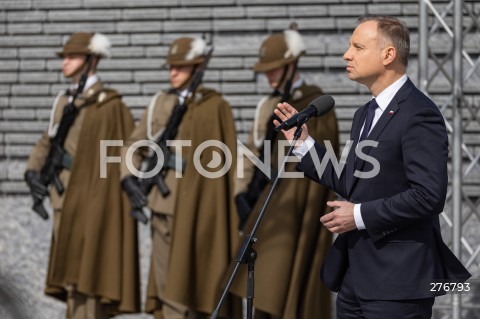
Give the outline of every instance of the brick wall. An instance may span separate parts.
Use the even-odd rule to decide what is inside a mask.
[[[265,78],[254,73],[251,68],[255,61],[259,46],[268,33],[284,30],[292,21],[296,21],[307,45],[307,55],[301,59],[299,67],[308,81],[319,85],[336,99],[336,110],[340,123],[342,141],[346,141],[354,109],[368,99],[368,93],[363,86],[351,81],[346,77],[342,55],[347,46],[349,35],[356,24],[356,16],[367,13],[384,13],[400,16],[412,30],[412,58],[409,74],[413,80],[417,80],[416,66],[418,13],[418,1],[308,0],[167,0],[102,0],[0,0],[0,7],[0,92],[0,192],[5,194],[26,193],[22,177],[25,160],[41,131],[46,128],[51,105],[57,92],[67,85],[60,71],[60,61],[55,54],[73,31],[97,31],[107,34],[113,43],[113,58],[101,62],[98,73],[105,82],[121,92],[137,118],[153,94],[160,89],[168,87],[168,73],[161,68],[169,43],[177,37],[187,35],[198,36],[205,32],[213,35],[215,51],[205,78],[206,84],[221,91],[231,104],[236,121],[239,138],[244,140],[251,125],[254,107],[260,96],[270,91]],[[441,37],[432,42],[437,51],[446,52],[450,46]],[[474,34],[466,44],[467,50],[479,52],[478,38]],[[438,98],[449,92],[450,88],[440,81],[437,88]],[[480,90],[478,85],[470,89],[476,95]],[[478,124],[472,129],[478,133]]]
[[[287,0],[280,1],[254,0],[189,1],[183,0],[158,1],[150,0],[105,0],[101,1],[87,0],[0,0],[0,83],[0,192],[5,194],[26,193],[26,188],[22,180],[25,161],[33,145],[47,125],[51,105],[57,92],[67,86],[60,70],[60,61],[55,55],[70,34],[77,31],[97,31],[107,34],[113,43],[112,59],[101,61],[98,73],[105,82],[122,93],[126,102],[137,119],[153,94],[160,89],[168,87],[168,72],[161,69],[169,43],[178,36],[191,35],[198,36],[204,32],[213,34],[215,51],[205,78],[206,84],[221,91],[232,105],[240,140],[244,140],[251,125],[254,108],[261,95],[270,92],[265,77],[254,73],[251,68],[255,62],[258,48],[267,34],[287,28],[290,22],[296,21],[307,45],[307,55],[301,59],[300,70],[310,82],[318,84],[329,94],[335,95],[343,142],[346,138],[354,108],[368,99],[366,89],[346,79],[342,57],[350,33],[356,22],[356,16],[365,13],[385,12],[403,17],[415,31],[418,7],[415,1],[396,2],[384,1],[380,2],[354,1],[343,3],[339,1]]]

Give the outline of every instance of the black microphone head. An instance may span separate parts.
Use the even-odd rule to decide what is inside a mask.
[[[328,95],[323,95],[316,98],[309,103],[309,107],[312,106],[317,110],[317,112],[315,116],[318,117],[323,115],[327,113],[334,107],[335,103],[335,102],[332,96]]]

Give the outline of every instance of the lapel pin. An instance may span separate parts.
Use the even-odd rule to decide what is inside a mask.
[[[390,110],[388,114],[390,115],[394,114],[394,111]]]

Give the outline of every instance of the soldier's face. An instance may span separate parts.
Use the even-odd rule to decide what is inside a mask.
[[[278,86],[282,83],[280,83],[284,69],[284,67],[282,66],[277,68],[266,72],[265,74],[268,80],[271,87],[274,88],[278,88]]]
[[[284,87],[287,79],[291,78],[294,68],[292,63],[291,62],[288,66],[285,77],[283,74],[285,71],[285,66],[281,66],[265,73],[268,79],[271,88],[280,89],[281,91]],[[283,81],[282,79],[283,76]]]
[[[75,76],[80,73],[84,64],[86,57],[85,55],[75,54],[66,54],[63,58],[62,69],[63,67],[63,73],[66,78],[71,78]]]
[[[173,89],[177,89],[181,88],[189,78],[190,77],[194,67],[195,66],[189,65],[185,66],[170,66],[170,82]]]

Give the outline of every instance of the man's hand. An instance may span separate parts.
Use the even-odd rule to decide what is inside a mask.
[[[147,204],[147,198],[140,188],[138,184],[137,180],[134,176],[131,175],[124,177],[122,181],[121,180],[121,185],[123,189],[127,194],[131,205],[133,209],[139,209]]]
[[[274,111],[274,112],[282,121],[286,121],[294,115],[298,113],[298,111],[288,103],[284,102],[285,103],[279,103]],[[308,136],[308,130],[306,124],[302,124],[302,133],[300,137],[297,142],[296,146],[300,145]],[[291,144],[294,138],[294,134],[296,129],[295,127],[288,130],[282,130],[283,133],[290,144]],[[277,126],[281,124],[278,120],[274,120],[274,125]]]
[[[352,230],[357,229],[355,222],[354,215],[354,204],[346,201],[327,201],[327,206],[336,208],[334,211],[321,217],[320,220],[325,226],[331,232],[339,234],[347,232]]]
[[[26,182],[30,189],[31,194],[33,198],[39,201],[42,201],[44,197],[48,195],[48,188],[43,184],[39,173],[35,171],[31,170],[27,170],[24,175],[24,178]]]

